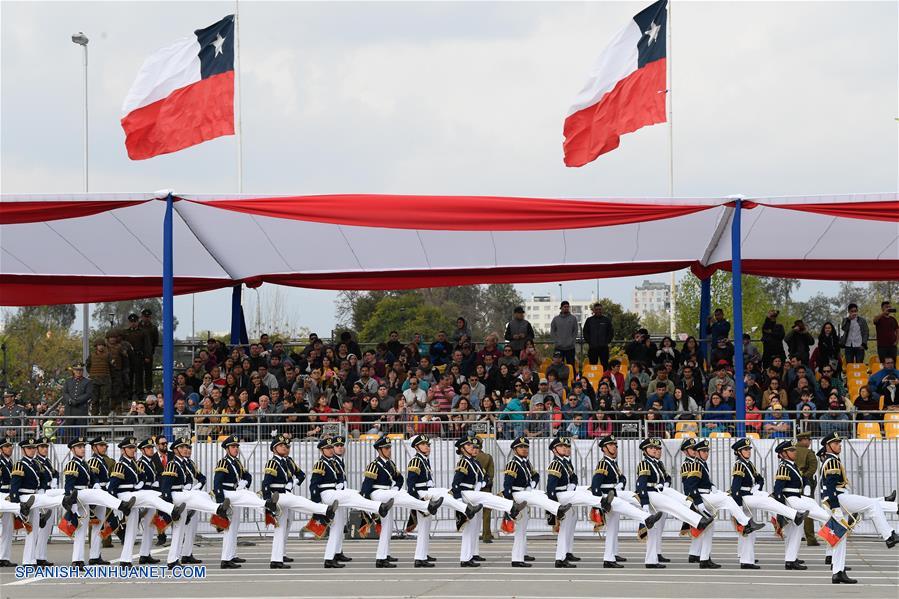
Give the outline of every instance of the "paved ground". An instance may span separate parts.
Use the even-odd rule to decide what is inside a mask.
[[[438,558],[438,567],[427,570],[412,568],[413,540],[393,541],[392,554],[401,560],[397,569],[374,569],[374,543],[370,541],[346,542],[344,552],[356,559],[343,570],[325,570],[321,567],[323,544],[316,541],[290,541],[287,552],[296,559],[291,570],[268,569],[270,544],[264,540],[251,547],[241,547],[240,555],[249,560],[240,571],[218,569],[220,544],[217,540],[196,549],[195,555],[209,566],[206,580],[88,581],[27,579],[16,581],[11,570],[0,570],[1,598],[142,598],[175,597],[179,599],[234,597],[366,598],[377,599],[416,597],[431,599],[497,599],[511,597],[522,599],[616,597],[631,599],[666,597],[733,599],[862,597],[866,599],[899,598],[899,549],[887,550],[883,542],[859,539],[850,542],[848,562],[859,585],[831,585],[829,568],[823,564],[823,547],[801,549],[810,569],[802,573],[783,570],[783,544],[774,540],[758,540],[756,553],[763,570],[747,571],[738,569],[733,539],[717,539],[713,558],[725,567],[714,571],[699,571],[696,565],[686,563],[687,541],[680,539],[665,539],[664,553],[673,560],[666,570],[645,570],[642,565],[643,545],[635,540],[623,540],[620,551],[628,560],[624,569],[602,569],[600,541],[584,538],[576,540],[576,551],[584,559],[575,570],[553,569],[554,542],[550,539],[532,539],[528,551],[538,559],[531,569],[513,569],[508,565],[511,540],[507,538],[482,546],[482,555],[488,560],[477,571],[458,567],[458,542],[452,539],[434,539],[431,554]],[[69,564],[71,548],[67,543],[52,543],[49,558],[58,564]],[[13,556],[21,556],[21,543],[15,543]],[[153,550],[155,555],[164,559],[165,548]],[[107,549],[104,558],[118,557]]]

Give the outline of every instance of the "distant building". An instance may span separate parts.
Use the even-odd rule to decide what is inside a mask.
[[[634,288],[632,299],[632,311],[636,313],[642,318],[653,313],[665,313],[669,312],[671,307],[670,296],[670,288],[667,283],[644,280],[643,283]]]
[[[525,317],[532,325],[536,333],[549,333],[552,319],[559,314],[561,300],[550,295],[533,295],[530,299],[525,301]],[[587,300],[568,299],[572,314],[576,316],[581,326],[592,313],[592,306],[595,302],[595,296]]]

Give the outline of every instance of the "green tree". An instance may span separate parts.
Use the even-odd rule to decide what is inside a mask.
[[[149,298],[143,299],[119,301],[115,302],[103,302],[95,304],[92,313],[92,319],[98,329],[105,330],[109,328],[111,318],[113,328],[124,328],[128,326],[127,316],[132,313],[139,314],[145,307],[153,311],[153,321],[161,327],[162,313],[162,298]],[[174,330],[178,325],[178,319],[173,318]]]
[[[39,310],[20,308],[17,312],[8,318],[4,327],[3,343],[7,346],[7,355],[9,370],[7,374],[10,387],[21,392],[26,400],[35,400],[39,398],[55,399],[61,380],[67,376],[68,369],[72,364],[81,360],[81,337],[72,333],[69,326],[62,326],[65,319],[49,318],[47,313]]]
[[[642,326],[648,330],[651,336],[668,336],[670,323],[669,320],[669,313],[665,312],[654,312],[648,314],[641,319]]]
[[[801,286],[801,281],[797,279],[787,278],[765,277],[759,277],[760,284],[768,296],[773,301],[775,305],[785,309],[791,304],[793,291]]]
[[[515,307],[524,303],[524,299],[512,284],[491,284],[481,289],[479,307],[479,318],[476,322],[477,326],[475,334],[477,339],[483,339],[487,334],[495,332],[502,338],[506,325],[512,317],[513,311]]]
[[[413,293],[408,293],[393,297],[383,297],[377,303],[371,315],[359,331],[358,335],[360,342],[376,342],[386,340],[390,331],[395,330],[399,332],[401,339],[410,339],[416,333],[428,334],[441,329],[449,331],[455,317],[446,315],[440,309],[425,302],[421,295]]]
[[[76,314],[76,308],[74,304],[57,304],[59,305],[36,306],[30,306],[19,308],[19,316],[23,318],[32,318],[41,323],[47,327],[55,327],[67,329],[71,328],[75,320]]]
[[[758,337],[768,309],[778,307],[768,294],[759,277],[744,275],[742,279],[743,301],[743,319],[744,331],[752,333],[754,338]],[[676,320],[677,332],[693,335],[698,335],[701,288],[699,279],[690,273],[681,280],[676,289],[677,316]],[[732,287],[731,272],[718,270],[711,278],[711,289],[712,310],[720,308],[724,311],[726,319],[733,323]],[[731,330],[731,339],[736,335],[736,331]]]

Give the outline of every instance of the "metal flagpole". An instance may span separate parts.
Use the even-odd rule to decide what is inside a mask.
[[[89,151],[88,136],[89,132],[88,123],[88,48],[89,38],[81,31],[71,36],[72,42],[83,47],[83,190],[86,194],[89,190]],[[90,303],[84,303],[82,307],[82,347],[83,361],[86,362],[89,356],[90,349],[89,344],[89,321]]]
[[[237,181],[238,193],[243,193],[242,139],[241,106],[241,79],[240,56],[240,36],[239,1],[235,0],[235,37],[234,41],[235,59],[235,130],[237,150]]]
[[[668,196],[674,198],[674,169],[673,146],[673,129],[672,56],[672,31],[671,27],[672,21],[672,0],[668,0],[667,6],[666,47],[667,93],[666,92],[668,131]],[[669,303],[670,311],[669,333],[673,338],[676,332],[676,301],[675,296],[676,286],[675,273],[671,271],[670,276]]]
[[[166,198],[166,206],[163,227],[163,388],[163,412],[166,438],[171,439],[171,428],[174,417],[173,394],[173,362],[174,344],[173,333],[174,329],[173,321],[173,197],[170,192]]]

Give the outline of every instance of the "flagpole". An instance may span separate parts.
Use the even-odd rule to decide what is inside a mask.
[[[666,98],[667,102],[668,140],[668,196],[674,198],[674,192],[673,122],[672,47],[672,8],[673,0],[668,0],[666,15],[667,20],[666,31],[666,58],[667,80],[667,91]],[[670,302],[669,300],[670,310],[669,334],[673,337],[676,332],[676,306],[675,293],[676,289],[675,272],[670,272]]]
[[[241,81],[240,52],[240,36],[239,1],[235,0],[235,37],[234,41],[235,55],[235,131],[237,151],[237,181],[238,193],[243,193],[243,171],[241,108]]]

